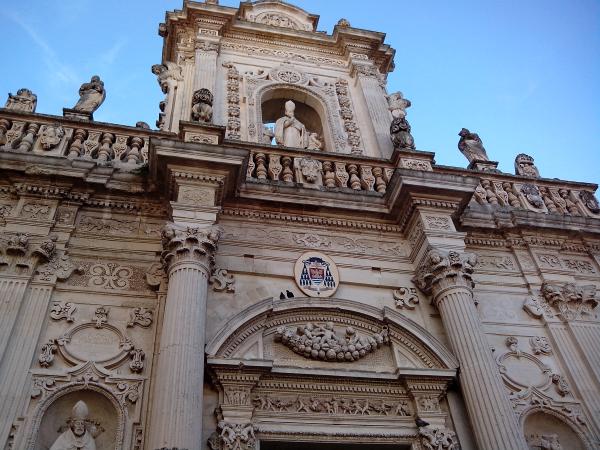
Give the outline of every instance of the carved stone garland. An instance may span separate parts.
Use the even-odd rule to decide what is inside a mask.
[[[359,337],[353,327],[347,327],[344,337],[336,335],[332,321],[322,326],[309,323],[298,327],[295,331],[287,327],[278,327],[275,334],[275,341],[284,344],[296,353],[308,358],[329,361],[350,362],[358,360],[375,351],[383,345],[390,342],[388,328],[384,327],[381,332],[365,337]]]

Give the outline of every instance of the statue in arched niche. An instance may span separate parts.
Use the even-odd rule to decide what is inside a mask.
[[[74,406],[70,417],[68,421],[68,429],[61,434],[50,448],[50,450],[96,450],[96,446],[92,430],[90,428],[88,417],[89,411],[86,403],[80,400]]]
[[[285,104],[285,116],[277,120],[275,126],[275,139],[277,144],[288,147],[307,148],[308,144],[308,133],[303,123],[294,117],[295,103],[289,99]]]

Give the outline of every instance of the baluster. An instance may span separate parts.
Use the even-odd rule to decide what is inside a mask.
[[[267,179],[267,169],[265,165],[266,159],[266,157],[264,153],[257,153],[256,156],[256,161],[257,165],[256,172],[257,177],[259,180],[263,180]]]
[[[358,166],[355,164],[349,164],[348,167],[348,172],[350,175],[350,187],[355,190],[361,190],[361,183],[360,179],[357,174],[358,174]]]
[[[333,171],[333,163],[330,161],[324,161],[323,163],[324,177],[323,182],[325,186],[326,187],[330,188],[334,188],[335,186],[335,175]]]
[[[385,193],[387,185],[383,178],[383,169],[379,167],[375,167],[374,169],[373,167],[373,173],[375,177],[375,187],[377,192],[381,193]]]
[[[94,131],[90,131],[86,140],[83,144],[84,150],[84,157],[90,159],[91,159],[95,156],[95,152],[99,146],[100,132]]]
[[[103,162],[108,161],[111,155],[111,149],[110,147],[114,139],[114,134],[106,132],[102,134],[101,145],[98,151],[98,162]]]
[[[4,145],[6,142],[6,133],[9,128],[10,128],[10,121],[6,120],[8,119],[0,118],[0,145]]]
[[[137,136],[133,136],[131,139],[131,149],[127,155],[127,164],[138,164],[140,161],[140,149],[145,141],[141,137]]]
[[[30,123],[27,128],[26,134],[21,141],[18,148],[19,151],[26,152],[30,150],[33,145],[34,139],[40,127],[37,123]]]
[[[291,183],[294,181],[294,177],[292,168],[291,167],[292,163],[292,159],[288,156],[284,156],[282,159],[283,168],[282,177],[284,182]]]
[[[72,143],[69,149],[68,158],[75,158],[80,157],[83,146],[83,141],[85,140],[86,134],[85,130],[81,129],[76,129],[74,133],[74,138]]]
[[[364,166],[360,165],[360,171],[361,185],[364,190],[368,191],[372,191],[375,183],[375,178],[372,173],[372,167],[368,166]]]
[[[255,155],[252,151],[249,156],[246,178],[252,178],[256,166],[254,160]]]
[[[280,155],[269,154],[269,165],[268,170],[271,180],[275,181],[279,181],[279,176],[282,170],[282,166],[280,161],[281,157]]]
[[[348,184],[349,176],[346,170],[345,164],[341,162],[334,162],[335,170],[335,178],[336,182],[339,187],[346,188]]]
[[[127,144],[128,136],[124,135],[118,135],[117,133],[115,142],[112,146],[112,150],[114,155],[114,160],[119,161],[125,156],[128,148]]]

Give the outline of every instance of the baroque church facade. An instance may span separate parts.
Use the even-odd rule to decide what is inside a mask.
[[[238,8],[187,0],[158,27],[164,43],[161,63],[152,67],[164,96],[156,130],[141,122],[135,127],[93,121],[93,112],[104,102],[105,86],[97,75],[80,87],[80,100],[60,116],[35,113],[36,94],[24,88],[9,96],[0,116],[0,445],[6,450],[117,450],[436,449],[600,449],[600,320],[596,288],[600,282],[600,209],[593,184],[543,178],[528,155],[517,155],[514,174],[501,172],[488,157],[479,136],[463,128],[458,145],[469,161],[468,169],[436,165],[433,153],[417,150],[411,135],[408,99],[386,90],[386,76],[393,68],[394,52],[381,33],[356,28],[342,18],[330,34],[317,31],[318,17],[283,1],[242,2]]]

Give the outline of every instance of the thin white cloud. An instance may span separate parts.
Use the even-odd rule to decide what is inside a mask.
[[[103,52],[100,56],[100,60],[106,65],[112,65],[115,61],[122,48],[123,48],[127,41],[126,39],[120,39],[114,43],[107,51]]]
[[[39,35],[36,31],[17,14],[4,12],[3,14],[18,25],[42,51],[43,55],[43,59],[49,71],[49,77],[53,77],[54,80],[65,83],[77,83],[79,78],[74,71],[67,65],[61,62],[56,53],[44,38]]]

